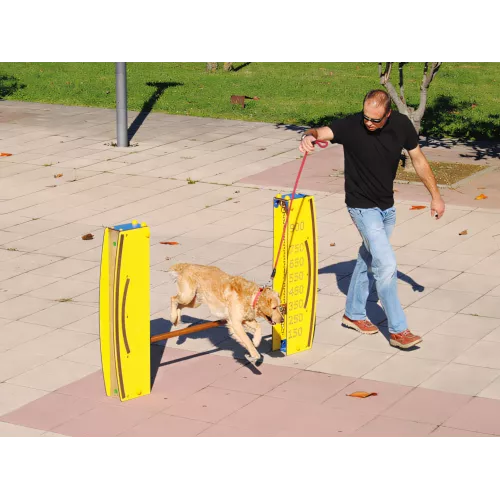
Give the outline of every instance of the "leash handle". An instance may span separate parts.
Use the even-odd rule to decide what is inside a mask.
[[[280,255],[284,240],[293,202],[298,184],[308,153],[305,152],[298,174],[295,183],[290,201],[289,208],[287,212],[287,216],[286,221],[284,226],[281,240],[276,259],[273,268],[271,275],[270,282],[272,281],[275,276],[276,272],[277,264],[279,260]],[[313,141],[313,145],[317,145],[322,149],[328,147],[328,142],[316,140],[317,141]]]

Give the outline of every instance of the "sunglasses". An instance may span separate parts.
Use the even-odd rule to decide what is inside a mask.
[[[370,118],[363,114],[363,116],[364,120],[368,122],[368,121],[373,123],[376,124],[381,123],[386,117],[384,116],[383,118],[377,119]]]

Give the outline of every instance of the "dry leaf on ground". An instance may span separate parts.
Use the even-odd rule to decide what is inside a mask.
[[[463,231],[458,234],[461,235],[467,235],[468,233],[468,231],[467,230],[463,230]]]
[[[351,397],[365,398],[371,396],[377,396],[377,393],[373,392],[372,392],[357,391],[347,395]]]
[[[411,205],[410,210],[419,210],[427,208],[426,206],[417,205],[416,206],[412,206]]]
[[[55,173],[54,178],[59,178],[63,176],[63,174],[61,173],[57,174],[56,175]]]
[[[82,236],[82,240],[92,240],[94,237],[94,235],[90,233],[86,234]]]
[[[166,241],[164,242],[160,242],[160,244],[169,245],[177,245],[180,243],[173,241]]]
[[[3,152],[1,152],[0,155],[1,157],[5,157],[12,156],[12,154]]]
[[[488,196],[487,196],[482,193],[483,194],[481,194],[476,197],[475,196],[475,200],[483,200],[488,198]]]
[[[332,247],[336,245],[336,243],[330,243],[331,248]]]

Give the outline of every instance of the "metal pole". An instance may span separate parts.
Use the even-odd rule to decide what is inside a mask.
[[[116,63],[116,111],[117,133],[117,147],[129,147],[128,134],[127,107],[127,87],[126,64],[127,63],[121,62]]]

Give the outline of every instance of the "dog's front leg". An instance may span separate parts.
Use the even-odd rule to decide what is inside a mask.
[[[238,339],[244,346],[248,350],[249,355],[245,355],[246,358],[257,366],[263,363],[263,358],[257,350],[247,334],[244,329],[240,318],[235,318],[234,316],[229,318],[229,326],[232,331],[238,338]]]
[[[247,321],[247,325],[252,329],[253,337],[252,341],[254,345],[256,348],[260,345],[262,338],[262,331],[260,325],[256,320],[251,320],[253,321]]]

